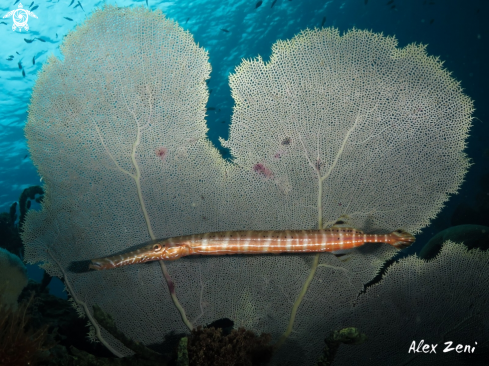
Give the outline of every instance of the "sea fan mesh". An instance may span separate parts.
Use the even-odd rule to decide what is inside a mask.
[[[328,223],[347,213],[354,227],[370,230],[389,230],[400,228],[416,233],[434,218],[450,194],[456,192],[469,165],[463,152],[473,109],[471,100],[461,92],[459,84],[451,78],[438,59],[426,55],[425,47],[413,44],[401,49],[396,48],[397,40],[367,31],[354,30],[342,36],[333,28],[304,31],[290,41],[279,41],[274,45],[270,61],[265,64],[261,58],[243,61],[229,79],[235,103],[229,141],[222,141],[224,146],[230,148],[236,164],[248,171],[255,169],[263,179],[274,183],[278,189],[271,192],[261,187],[267,183],[256,183],[248,191],[264,202],[283,201],[283,196],[290,197],[296,206],[275,205],[273,212],[268,212],[269,224],[284,219],[291,223],[300,221],[304,214],[312,220],[318,216],[318,186],[322,187],[322,214]],[[265,203],[260,210],[271,210]]]
[[[95,13],[64,40],[62,61],[52,56],[40,75],[33,93],[26,130],[31,156],[45,182],[45,195],[41,212],[29,211],[24,229],[25,257],[31,263],[40,262],[50,274],[64,277],[72,297],[94,323],[96,336],[118,356],[132,353],[97,325],[91,314],[93,303],[112,315],[119,329],[134,340],[146,344],[162,343],[167,333],[188,331],[170,294],[159,262],[104,271],[87,271],[87,260],[116,253],[152,239],[222,230],[301,229],[323,226],[343,215],[349,215],[355,228],[369,230],[390,230],[402,228],[416,233],[434,217],[450,194],[457,190],[469,164],[463,152],[473,105],[437,60],[426,55],[423,47],[414,45],[398,50],[394,39],[355,29],[341,37],[334,29],[305,31],[291,41],[276,43],[270,63],[245,60],[230,79],[236,104],[229,141],[222,143],[231,148],[235,161],[225,162],[206,138],[205,105],[208,95],[205,81],[211,73],[206,52],[195,44],[190,34],[161,14],[140,8],[124,9],[109,6]],[[370,245],[354,250],[341,260],[330,254],[212,257],[193,257],[165,263],[176,286],[176,294],[189,320],[196,327],[226,316],[250,330],[271,333],[276,342],[290,323],[292,309],[298,309],[290,336],[275,358],[277,363],[312,364],[321,351],[324,337],[335,328],[353,325],[355,304],[366,283],[376,275],[383,262],[394,255],[395,249],[386,245]],[[302,300],[297,298],[308,282],[309,286]]]
[[[402,364],[423,365],[441,364],[446,365],[469,365],[478,364],[473,357],[478,357],[478,361],[487,360],[489,345],[487,338],[489,311],[489,295],[486,290],[489,279],[489,251],[469,250],[464,246],[447,240],[436,258],[428,261],[412,256],[403,259],[388,269],[381,282],[368,289],[364,295],[360,296],[356,305],[352,323],[368,336],[368,341],[361,345],[341,347],[337,356],[338,362],[334,365],[350,365],[365,364],[365,360],[369,360],[369,364],[382,365],[398,365]],[[436,354],[429,354],[408,352],[414,340],[418,346],[422,339],[425,344],[437,344]],[[455,351],[443,352],[447,346],[454,348],[458,345],[474,347],[474,353],[466,351],[462,353]]]

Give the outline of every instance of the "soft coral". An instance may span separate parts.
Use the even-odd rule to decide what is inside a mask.
[[[27,312],[33,300],[34,295],[31,295],[30,299],[24,302],[15,310],[0,303],[0,366],[14,366],[35,365],[45,356],[45,351],[53,346],[48,344],[46,338],[48,334],[48,325],[42,327],[37,329],[28,326],[30,317]]]

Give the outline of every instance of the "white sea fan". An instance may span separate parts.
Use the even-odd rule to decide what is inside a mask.
[[[236,104],[229,139],[222,144],[231,148],[235,161],[226,163],[206,138],[205,109],[208,93],[205,82],[211,72],[206,52],[195,44],[191,35],[161,14],[140,8],[126,9],[107,6],[94,14],[66,38],[62,47],[64,61],[51,57],[40,75],[33,92],[26,132],[31,156],[45,182],[45,195],[41,212],[29,211],[24,228],[25,257],[30,263],[43,262],[50,275],[63,276],[77,304],[83,308],[94,325],[97,337],[117,355],[130,355],[130,351],[99,326],[90,314],[93,304],[98,304],[127,336],[144,344],[161,343],[169,331],[181,332],[226,316],[256,332],[270,332],[274,339],[288,342],[277,354],[277,360],[312,363],[320,353],[325,335],[351,319],[358,294],[396,249],[377,244],[356,249],[344,263],[331,254],[263,256],[197,257],[88,273],[85,260],[114,254],[151,239],[214,231],[303,229],[322,226],[346,214],[358,229],[392,230],[402,228],[416,233],[434,217],[448,197],[458,189],[469,164],[463,152],[473,105],[437,60],[426,55],[424,47],[416,45],[397,50],[395,39],[356,29],[342,36],[334,29],[305,31],[291,41],[276,43],[270,62],[244,61],[230,80]],[[170,295],[167,284],[175,285],[175,296]]]

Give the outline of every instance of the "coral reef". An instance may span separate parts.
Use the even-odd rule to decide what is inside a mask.
[[[273,352],[273,347],[270,343],[271,335],[262,333],[258,338],[254,333],[243,328],[228,331],[222,328],[208,327],[204,328],[199,327],[191,331],[190,336],[180,338],[174,357],[177,366],[226,366],[230,365],[241,366],[266,365],[270,360]],[[98,306],[94,305],[94,317],[101,326],[115,338],[136,354],[126,357],[123,364],[132,365],[165,365],[170,363],[170,356],[160,354],[129,338],[118,329],[112,317],[106,313]],[[213,322],[212,325],[219,323],[229,325],[229,319]]]
[[[330,366],[333,362],[339,347],[342,344],[354,345],[361,344],[367,340],[366,335],[362,333],[356,328],[352,327],[348,327],[343,329],[332,332],[330,336],[325,339],[326,345],[322,356],[318,361],[317,366]]]
[[[51,350],[52,357],[45,365],[54,366],[70,364],[76,366],[110,365],[115,366],[155,366],[176,365],[180,366],[193,365],[206,366],[204,365],[222,366],[232,365],[241,366],[264,365],[271,359],[273,348],[270,344],[271,336],[267,334],[263,334],[258,337],[252,332],[243,328],[228,331],[227,326],[232,322],[228,319],[216,321],[211,324],[224,324],[226,328],[197,328],[188,336],[179,336],[179,342],[168,341],[168,336],[164,343],[172,344],[173,352],[164,354],[156,352],[140,343],[131,339],[118,329],[113,318],[98,306],[94,305],[94,317],[101,326],[113,337],[122,343],[135,354],[122,358],[102,357],[84,344],[77,344],[71,335],[77,327],[75,318],[70,314],[68,301],[60,299],[53,300],[51,295],[44,292],[40,297],[36,308],[38,317],[34,319],[33,323],[47,328],[48,324],[57,326],[56,338],[60,340],[60,344]],[[52,309],[59,308],[56,316],[49,316],[49,310],[43,305],[39,305],[51,301],[56,301],[57,305],[52,303]],[[30,288],[39,289],[41,285],[30,282]],[[71,330],[68,335],[67,326]],[[80,345],[86,349],[79,349]]]
[[[91,342],[87,337],[88,328],[86,320],[78,315],[70,302],[49,294],[47,289],[43,285],[31,280],[20,296],[20,301],[27,302],[34,292],[35,294],[29,310],[30,314],[29,325],[34,329],[41,329],[48,328],[57,344],[49,350],[49,356],[42,361],[43,366],[86,366],[105,365],[122,366],[126,365],[145,366],[163,366],[165,363],[151,362],[141,362],[132,357],[122,359],[116,358],[100,343]]]
[[[8,213],[4,212],[0,213],[0,247],[1,247],[23,258],[23,245],[20,236],[26,213],[30,209],[32,199],[38,203],[42,203],[44,192],[41,186],[31,186],[25,189],[24,189],[19,198],[19,207],[20,217],[17,225],[16,226],[17,214],[16,215],[17,207],[17,202],[14,202],[11,206]]]
[[[12,307],[14,311],[17,306],[17,300],[23,289],[28,284],[27,272],[26,268],[21,260],[15,255],[4,249],[0,248],[0,305],[4,305],[6,307]]]
[[[258,337],[252,332],[243,328],[232,330],[229,335],[223,335],[221,328],[204,328],[200,327],[194,329],[188,339],[188,354],[190,366],[226,366],[230,365],[239,366],[245,366],[264,365],[270,361],[273,351],[273,346],[270,345],[271,335],[263,333]]]
[[[68,358],[70,347],[75,347],[81,351],[87,352],[98,357],[114,357],[109,351],[99,343],[90,342],[87,337],[88,329],[86,319],[80,317],[69,301],[49,294],[48,289],[33,280],[29,280],[28,284],[20,296],[18,301],[25,301],[33,291],[36,295],[31,310],[31,323],[36,329],[47,325],[56,330],[55,338],[58,345],[56,358],[60,358],[60,354],[65,354]]]
[[[32,327],[30,323],[30,315],[27,313],[34,299],[33,293],[30,298],[24,302],[15,310],[0,303],[0,365],[7,366],[36,365],[39,361],[44,359],[50,354],[46,352],[55,344],[48,338],[48,325],[38,328]]]
[[[129,349],[133,351],[135,355],[130,357],[130,365],[150,365],[154,364],[163,365],[167,363],[168,359],[162,355],[129,338],[118,329],[112,317],[108,314],[103,312],[99,306],[95,305],[93,307],[94,313],[94,317],[101,326],[105,328],[111,335],[122,343]]]
[[[22,231],[25,216],[31,207],[31,201],[33,200],[38,203],[42,203],[44,196],[44,190],[39,186],[31,186],[23,190],[19,198],[19,205],[20,219],[16,225],[17,215],[17,202],[14,202],[11,206],[8,213],[4,212],[0,213],[0,249],[3,248],[22,259],[24,256],[24,249],[20,234]],[[44,272],[41,285],[44,288],[48,286],[52,277],[46,272]],[[0,285],[4,277],[6,276],[0,276]],[[24,287],[27,283],[27,279],[24,284]],[[12,263],[17,261],[13,260]],[[2,271],[0,268],[0,274]]]

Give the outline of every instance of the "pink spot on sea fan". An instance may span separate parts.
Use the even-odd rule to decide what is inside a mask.
[[[253,170],[263,176],[267,178],[269,178],[273,177],[273,172],[262,164],[260,163],[258,163],[253,166]]]
[[[168,152],[168,149],[164,147],[159,147],[161,148],[156,149],[155,153],[163,162]]]

